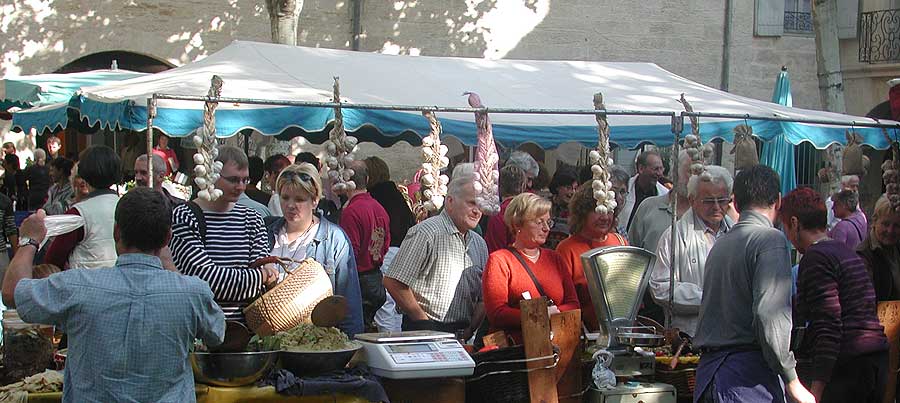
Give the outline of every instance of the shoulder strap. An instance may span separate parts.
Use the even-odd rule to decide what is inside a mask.
[[[202,209],[196,202],[192,200],[186,203],[188,208],[194,215],[198,223],[198,228],[200,235],[200,240],[205,246],[206,230],[206,221]]]
[[[863,235],[861,230],[857,224],[855,222],[851,221],[851,223],[856,230],[858,234],[859,239],[863,239]]]
[[[509,247],[511,248],[507,248],[518,260],[529,276],[533,282],[541,296],[547,296],[549,305],[555,305],[555,303],[552,299],[544,290],[542,286],[534,274],[527,262],[515,248]]]

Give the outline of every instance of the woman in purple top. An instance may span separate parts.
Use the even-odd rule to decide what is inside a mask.
[[[850,190],[843,190],[833,195],[832,199],[834,202],[833,209],[835,217],[841,219],[827,235],[836,241],[845,243],[850,249],[855,250],[858,245],[864,241],[867,235],[867,220],[865,215],[858,207],[859,201],[859,197],[857,192]]]
[[[797,356],[812,358],[812,370],[808,373],[799,373],[802,382],[808,386],[818,402],[881,402],[887,376],[888,360],[888,342],[876,314],[876,304],[874,288],[861,258],[844,243],[829,238],[826,233],[826,211],[824,202],[819,194],[810,188],[797,188],[783,199],[780,214],[786,236],[802,255],[799,267],[794,323],[808,323],[808,329]]]

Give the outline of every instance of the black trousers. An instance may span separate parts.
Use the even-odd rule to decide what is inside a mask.
[[[402,330],[405,331],[430,330],[451,333],[455,334],[459,331],[465,330],[468,326],[468,322],[440,322],[432,320],[412,320],[407,315],[403,315]]]
[[[360,285],[363,312],[364,328],[368,331],[374,327],[374,317],[376,313],[384,304],[386,300],[386,291],[383,285],[382,280],[383,276],[379,269],[375,269],[358,273]]]
[[[882,351],[846,359],[839,359],[835,364],[831,378],[824,390],[821,403],[853,402],[864,403],[879,403],[883,400],[883,396],[888,374],[888,351]]]

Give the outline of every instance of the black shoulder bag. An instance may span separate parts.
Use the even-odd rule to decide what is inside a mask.
[[[548,299],[548,306],[556,305],[552,298],[545,292],[542,286],[534,274],[530,267],[530,266],[517,250],[514,248],[508,248],[509,251],[516,257],[531,279],[536,287],[541,296],[546,296]]]

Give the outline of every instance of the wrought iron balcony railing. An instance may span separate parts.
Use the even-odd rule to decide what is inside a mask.
[[[860,13],[859,22],[859,62],[876,63],[887,63],[900,62],[900,9],[893,9]]]
[[[813,31],[812,15],[808,12],[784,12],[784,31],[795,33],[812,33]]]

